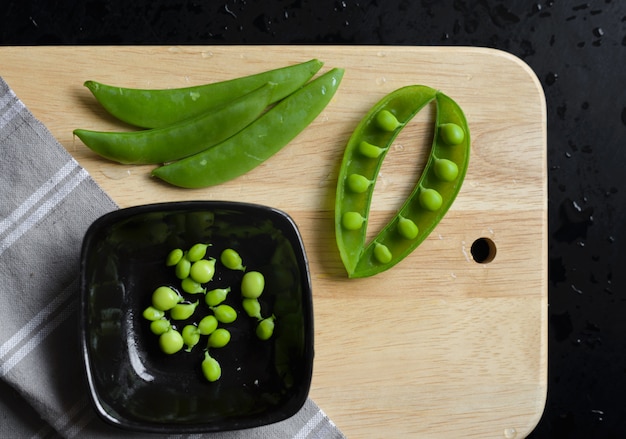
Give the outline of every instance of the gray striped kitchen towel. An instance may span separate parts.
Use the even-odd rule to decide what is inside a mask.
[[[108,425],[98,417],[91,405],[79,347],[78,324],[78,276],[80,251],[84,232],[97,217],[118,208],[115,204],[55,139],[43,124],[35,118],[4,81],[0,77],[0,301],[0,438],[70,438],[159,437],[154,434],[131,434]],[[199,435],[178,435],[174,437],[230,439],[247,438],[340,438],[345,437],[318,406],[310,398],[299,412],[287,420],[267,426],[249,430]]]

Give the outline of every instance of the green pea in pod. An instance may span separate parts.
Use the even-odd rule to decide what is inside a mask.
[[[438,90],[422,85],[412,85],[398,89],[387,95],[371,108],[356,127],[346,146],[338,178],[335,205],[335,230],[337,245],[341,258],[350,279],[371,276],[389,269],[405,258],[421,243],[427,238],[448,211],[460,190],[469,165],[470,137],[469,128],[464,113],[455,101]],[[434,134],[427,163],[412,191],[396,214],[366,246],[366,236],[374,185],[385,157],[396,137],[415,115],[428,104],[433,104],[435,108]]]

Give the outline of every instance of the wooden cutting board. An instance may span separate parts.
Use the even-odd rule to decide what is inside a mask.
[[[547,384],[547,192],[545,100],[539,82],[529,67],[511,55],[490,49],[459,47],[281,46],[123,47],[0,47],[0,73],[26,105],[121,207],[174,200],[211,199],[245,201],[270,205],[288,212],[299,225],[309,257],[314,291],[316,352],[311,396],[349,438],[521,438],[534,428],[543,410]],[[178,87],[227,79],[299,62],[315,57],[325,62],[322,72],[336,66],[347,69],[341,87],[331,103],[309,128],[273,158],[246,175],[221,186],[197,190],[183,190],[167,186],[149,178],[150,166],[122,166],[98,158],[71,135],[74,128],[126,129],[104,114],[82,83],[88,79],[130,87],[157,88]],[[333,225],[334,190],[343,149],[356,124],[371,106],[389,92],[409,84],[424,84],[441,90],[462,105],[468,119],[472,138],[470,165],[463,188],[446,217],[420,247],[392,270],[371,278],[348,281],[336,248]],[[425,110],[403,131],[385,161],[374,197],[372,227],[380,227],[401,203],[421,169],[426,154],[431,115]],[[482,237],[494,244],[495,258],[489,263],[477,263],[470,249]]]

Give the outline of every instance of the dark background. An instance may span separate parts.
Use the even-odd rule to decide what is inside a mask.
[[[138,1],[2,0],[0,8],[0,45],[148,44],[185,44],[218,45],[247,44],[436,45],[466,45],[498,48],[514,54],[530,65],[544,86],[548,111],[549,237],[549,389],[545,413],[531,438],[622,438],[626,436],[626,352],[626,186],[624,182],[626,159],[626,0],[565,1],[427,0],[272,0],[222,0],[218,1],[148,0]]]

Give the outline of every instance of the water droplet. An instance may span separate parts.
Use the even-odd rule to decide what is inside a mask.
[[[105,176],[110,179],[115,180],[120,180],[129,177],[131,174],[131,169],[124,167],[114,166],[108,167],[109,166],[102,168],[101,172]]]
[[[386,83],[387,81],[385,77],[381,77],[376,79],[376,84],[378,85],[382,85]]]
[[[587,229],[593,222],[593,207],[583,208],[580,204],[575,201],[569,200],[564,200],[560,207],[559,214],[561,225],[554,234],[555,240],[562,242],[573,242],[578,239],[585,239],[587,234]]]
[[[597,27],[593,29],[593,33],[596,37],[600,37],[604,36],[604,31],[601,27]]]
[[[549,86],[554,84],[558,78],[558,74],[556,73],[551,72],[547,74],[545,78],[546,84],[549,85]]]
[[[202,58],[208,58],[213,57],[213,52],[209,51],[203,51],[201,54]]]
[[[512,428],[505,428],[504,431],[504,437],[507,439],[513,439],[517,436],[517,432],[515,428],[511,427]]]
[[[583,294],[583,291],[575,286],[575,285],[572,284],[571,287],[572,290],[578,294]]]

